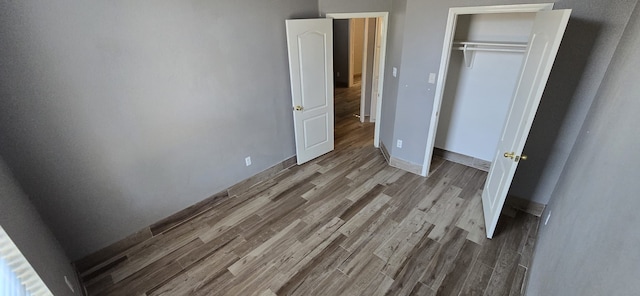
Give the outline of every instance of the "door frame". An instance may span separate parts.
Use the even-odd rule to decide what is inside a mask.
[[[365,101],[365,94],[367,71],[367,67],[368,39],[368,27],[369,18],[364,18],[363,37],[363,46],[361,54],[362,58],[361,65],[362,63],[361,72],[361,87],[360,106],[359,117],[361,123],[365,122],[365,107],[364,109]],[[355,19],[351,18],[349,21],[349,62],[348,73],[349,71],[348,84],[349,88],[353,87],[356,67],[355,66],[355,58],[356,52],[355,48],[354,37],[356,32],[355,27]]]
[[[365,123],[365,109],[366,93],[366,89],[368,86],[366,82],[367,78],[367,73],[368,69],[367,65],[369,46],[369,27],[368,29],[369,23],[369,18],[364,18],[363,43],[362,61],[361,78],[361,85],[360,108],[360,121]]]
[[[421,176],[428,176],[434,148],[441,105],[444,95],[446,81],[454,38],[457,20],[459,15],[498,13],[525,13],[529,12],[533,13],[543,11],[549,11],[553,9],[555,3],[543,3],[539,4],[526,4],[506,5],[488,6],[460,7],[450,8],[448,16],[439,71],[435,92],[430,123],[427,137],[427,143]]]
[[[381,50],[377,49],[382,47],[381,45],[382,21],[380,18],[376,18],[374,39],[373,44],[374,49],[373,52],[373,60],[372,73],[373,77],[371,79],[372,84],[369,86],[371,93],[370,115],[369,118],[370,122],[375,122],[377,119],[376,115],[378,95],[377,91],[378,87],[374,88],[374,77],[375,79],[374,71],[377,72],[376,69],[380,70],[380,54]],[[376,95],[376,104],[373,104],[374,92]],[[377,83],[380,84],[380,76],[378,75]],[[360,99],[364,102],[364,97]]]
[[[388,18],[389,12],[360,12],[358,13],[327,13],[325,18],[338,19],[367,18],[377,18],[382,21],[382,29],[381,36],[382,36],[380,53],[379,64],[380,62],[379,73],[378,98],[376,106],[376,116],[374,138],[374,147],[379,148],[380,144],[381,108],[382,110],[382,99],[384,80],[384,75],[386,54],[386,50],[388,27]]]

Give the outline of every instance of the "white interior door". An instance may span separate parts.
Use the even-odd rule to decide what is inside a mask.
[[[382,32],[382,22],[380,18],[376,18],[376,23],[375,44],[374,51],[374,63],[372,73],[372,83],[371,100],[370,121],[375,122],[377,118],[377,103],[379,99],[380,94],[379,90],[380,70],[380,60]]]
[[[523,64],[521,75],[516,87],[510,109],[486,183],[482,195],[482,201],[487,237],[492,238],[505,200],[519,161],[535,115],[569,19],[571,10],[557,10],[537,13]]]
[[[306,20],[286,20],[286,29],[292,96],[294,125],[297,159],[297,163],[301,164],[333,150],[334,146],[334,105],[333,78],[333,42],[332,19],[308,19]]]

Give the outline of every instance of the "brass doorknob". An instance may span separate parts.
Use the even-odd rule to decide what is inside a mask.
[[[505,154],[504,152],[504,157],[507,158],[513,159],[515,162],[519,162],[521,160],[527,160],[528,158],[528,156],[526,155],[517,156],[516,157],[515,152],[506,152]]]
[[[303,109],[303,107],[298,105],[299,106],[295,106],[294,109],[297,111],[302,111]]]

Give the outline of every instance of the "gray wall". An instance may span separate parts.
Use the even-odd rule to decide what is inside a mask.
[[[16,182],[4,161],[0,157],[0,205],[0,224],[54,295],[74,295],[63,280],[65,275],[72,283],[77,294],[80,287],[77,283],[75,273],[61,246],[49,229],[42,220],[26,194],[22,190]]]
[[[333,19],[334,41],[334,77],[336,85],[344,86],[348,86],[349,78],[349,59],[350,57],[349,52],[350,30],[349,19]]]
[[[516,195],[546,204],[554,188],[577,133],[619,40],[635,0],[627,0],[614,2],[603,0],[561,0],[556,2],[555,9],[568,8],[574,9],[567,34],[559,57],[560,61],[556,63],[547,92],[544,97],[525,152],[531,159],[523,163],[512,186],[513,191]],[[507,0],[473,0],[437,1],[408,0],[404,24],[401,63],[396,65],[397,59],[390,59],[386,67],[399,66],[399,80],[384,80],[394,85],[385,84],[385,100],[392,103],[394,99],[387,99],[397,88],[397,98],[392,139],[388,139],[388,131],[381,139],[388,148],[398,139],[403,139],[403,149],[391,148],[391,154],[395,157],[419,165],[423,164],[430,118],[436,88],[426,82],[429,72],[438,73],[447,16],[449,7],[487,5],[550,2],[542,0],[511,1]],[[390,127],[383,116],[382,131]]]
[[[89,1],[65,0],[49,2],[27,1],[3,1],[0,5],[0,97],[0,153],[73,261],[80,258],[277,163],[295,155],[284,19],[318,16],[318,2],[314,0],[242,1]],[[253,166],[245,167],[245,156],[252,156]]]
[[[402,49],[404,37],[404,25],[406,17],[407,0],[394,0],[392,3],[392,8],[389,15],[388,26],[386,55],[384,81],[382,97],[381,118],[377,119],[380,125],[380,139],[381,145],[384,145],[392,154],[394,145],[392,143],[394,138],[397,100],[399,71],[397,77],[392,76],[393,67],[397,67],[400,63],[402,58]]]
[[[640,290],[640,253],[638,249],[640,242],[640,218],[638,214],[640,185],[640,156],[640,138],[638,134],[640,102],[640,57],[637,52],[640,47],[640,5],[637,5],[620,44],[577,140],[547,211],[552,211],[548,225],[541,228],[530,276],[527,295],[637,295]]]
[[[318,4],[321,15],[328,13],[365,12],[389,12],[391,8],[391,3],[396,1],[388,0],[352,0],[348,1],[340,0],[318,0]]]

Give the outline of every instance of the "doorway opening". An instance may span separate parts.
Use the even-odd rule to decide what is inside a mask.
[[[379,147],[380,118],[384,75],[384,69],[388,16],[388,12],[373,12],[371,13],[335,13],[327,14],[327,18],[333,19],[334,25],[334,70],[335,92],[335,112],[336,124],[342,116],[350,116],[358,119],[360,123],[372,122],[374,126],[374,135],[373,143],[375,147]],[[336,126],[337,131],[341,126]]]
[[[374,133],[375,111],[374,98],[376,91],[372,89],[377,86],[372,86],[375,70],[378,66],[374,59],[376,49],[377,33],[376,24],[380,21],[376,18],[353,18],[351,19],[339,19],[333,20],[334,43],[334,62],[333,66],[334,72],[334,95],[335,141],[336,149],[340,148],[343,141],[353,135],[357,131],[359,137],[366,136],[367,142],[362,145],[370,145]],[[361,123],[355,126],[357,122]]]
[[[334,118],[335,113],[334,103],[333,38],[333,19],[370,18],[382,19],[379,23],[379,49],[373,51],[378,58],[378,71],[370,76],[377,76],[377,87],[371,90],[375,94],[372,98],[375,116],[373,146],[379,148],[380,121],[386,41],[387,12],[381,13],[364,13],[330,14],[325,19],[308,19],[286,20],[287,44],[292,93],[293,113],[297,163],[301,164],[333,150],[335,141]]]

